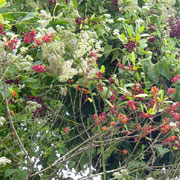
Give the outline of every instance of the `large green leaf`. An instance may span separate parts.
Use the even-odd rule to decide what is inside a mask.
[[[76,0],[72,0],[74,7],[77,8],[78,6],[78,4]]]
[[[17,169],[7,169],[5,172],[4,178],[5,177],[6,178],[17,172]]]
[[[0,8],[4,7],[6,4],[7,3],[6,0],[0,0]]]
[[[104,48],[104,53],[105,59],[109,56],[112,50],[112,45],[106,45]]]
[[[18,170],[17,172],[18,176],[18,180],[26,180],[28,175],[28,171],[26,170]]]
[[[168,152],[169,152],[169,149],[161,147],[163,146],[161,145],[157,145],[153,147],[156,148],[160,154],[161,157]]]
[[[148,72],[148,76],[150,80],[152,80],[156,85],[159,81],[159,79],[160,75],[158,70],[158,66],[155,64],[156,65],[152,65],[149,69]]]
[[[157,68],[160,74],[161,75],[169,80],[170,80],[170,74],[169,65],[167,61],[162,61],[164,62],[161,62],[157,64]]]

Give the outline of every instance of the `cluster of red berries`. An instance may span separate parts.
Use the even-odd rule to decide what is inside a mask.
[[[6,80],[5,83],[8,84],[14,84],[18,85],[21,79],[17,79],[13,80],[14,79],[8,79],[10,80]]]
[[[95,124],[96,126],[103,122],[106,118],[106,112],[102,112],[104,113],[97,115],[98,114],[94,114],[93,118],[95,122]]]
[[[177,82],[178,82],[179,78],[180,80],[180,75],[178,75],[174,77],[171,81],[172,83]]]
[[[171,37],[180,38],[180,18],[176,19],[175,20],[173,16],[171,16],[168,21],[170,28],[170,35]]]
[[[137,43],[136,40],[131,40],[131,38],[130,37],[126,38],[128,39],[128,42],[126,44],[122,44],[125,49],[126,47],[127,51],[132,52],[136,51],[135,50],[139,45],[138,41]]]
[[[37,46],[38,46],[44,43],[49,42],[49,43],[52,42],[53,38],[54,40],[54,37],[52,33],[50,34],[46,34],[41,38],[43,39],[34,38],[38,35],[37,34],[35,30],[31,30],[33,31],[25,33],[23,31],[23,35],[22,38],[23,36],[23,41],[26,43],[30,43],[30,44],[34,42]]]
[[[101,84],[100,82],[98,85],[98,91],[103,92],[104,91],[103,86],[102,82]]]
[[[14,49],[16,49],[16,46],[18,42],[18,40],[15,36],[12,40],[7,39],[7,44],[5,46],[7,49],[8,47],[13,50]]]
[[[131,65],[127,65],[127,66],[123,64],[121,64],[121,60],[119,60],[117,64],[118,67],[124,70],[133,72],[134,70],[133,71],[133,66]]]
[[[38,73],[42,73],[46,72],[46,66],[40,65],[34,65],[33,68],[33,70],[37,72]]]
[[[102,72],[100,71],[97,73],[96,74],[99,80],[101,80],[101,79],[103,76]]]
[[[3,34],[1,35],[6,36],[6,32],[4,30],[4,26],[1,22],[0,25],[0,34]]]

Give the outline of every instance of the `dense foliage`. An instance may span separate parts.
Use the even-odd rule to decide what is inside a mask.
[[[151,179],[174,179],[179,175],[180,159],[180,65],[180,16],[179,12],[180,4],[178,0],[62,0],[8,0],[0,0],[0,128],[0,179],[36,180],[41,179],[71,179],[68,175],[68,171],[74,170],[80,174],[88,170],[88,174],[80,179],[91,179],[99,175],[103,180],[110,179],[114,180]]]

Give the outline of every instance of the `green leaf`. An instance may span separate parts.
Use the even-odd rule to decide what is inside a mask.
[[[0,23],[3,23],[3,16],[4,15],[0,14]]]
[[[5,172],[4,178],[5,177],[6,178],[17,172],[17,169],[7,169]]]
[[[18,70],[17,66],[13,65],[11,65],[8,69],[8,71],[11,75],[11,77],[15,76],[15,75]]]
[[[7,3],[6,0],[0,0],[0,8],[4,7],[6,4]]]
[[[28,175],[28,171],[26,170],[18,170],[17,172],[18,176],[18,180],[26,180]]]
[[[104,52],[105,60],[110,54],[112,49],[112,45],[106,45],[104,48]]]
[[[78,4],[76,0],[72,0],[74,7],[77,8],[78,6]]]
[[[119,55],[120,54],[118,50],[117,50],[113,52],[113,56],[111,62],[112,63]]]
[[[127,30],[128,32],[129,37],[132,38],[133,36],[133,26],[131,26],[133,25],[129,26]]]
[[[161,62],[157,64],[157,68],[160,74],[161,75],[169,80],[170,80],[170,74],[169,67],[169,63],[166,61],[162,61],[164,62]]]
[[[149,79],[151,79],[156,85],[159,81],[160,74],[159,73],[156,65],[152,65],[149,69],[148,71],[148,75]]]
[[[131,161],[128,166],[128,168],[132,168],[143,167],[145,166],[145,162],[143,161]]]
[[[31,12],[27,13],[27,15],[20,21],[26,21],[30,20],[34,18],[35,12]]]
[[[142,25],[140,28],[140,32],[141,34],[144,30],[146,28]]]
[[[133,51],[132,53],[132,60],[133,68],[135,68],[135,55]]]
[[[99,6],[98,9],[99,9],[99,13],[102,14],[108,11],[101,6]]]
[[[111,101],[105,100],[109,106],[114,107],[114,105],[110,102]]]
[[[125,41],[126,41],[126,37],[124,33],[122,33],[121,36],[122,40]]]
[[[105,71],[105,66],[103,64],[101,67],[101,73],[104,73]]]
[[[161,157],[168,152],[169,152],[169,149],[161,147],[163,146],[161,145],[155,145],[154,148],[156,148],[160,154]]]
[[[141,38],[140,34],[138,34],[140,33],[136,34],[136,41],[139,42]]]
[[[94,101],[90,98],[88,98],[89,102],[92,103]]]

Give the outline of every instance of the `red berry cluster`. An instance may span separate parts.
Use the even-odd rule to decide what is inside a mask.
[[[23,36],[21,37],[25,38],[22,40],[26,43],[33,43],[35,40],[35,38],[37,35],[35,30],[30,31],[32,32],[26,32],[28,33],[23,32]]]
[[[177,82],[178,82],[179,78],[180,80],[180,75],[178,75],[174,77],[171,81],[172,83]]]
[[[3,34],[1,35],[6,36],[6,32],[4,30],[4,26],[1,22],[0,25],[0,34]]]
[[[14,49],[16,49],[16,46],[18,42],[18,40],[15,36],[12,40],[7,39],[7,44],[5,46],[7,49],[8,47],[13,50]]]
[[[42,37],[42,43],[43,43],[50,42],[48,43],[52,42],[52,41],[54,37],[52,33],[50,34],[46,34],[46,35]]]
[[[178,140],[178,137],[176,136],[170,136],[170,137],[165,139],[163,142],[164,145],[169,145],[171,141],[171,143],[172,143]]]
[[[101,80],[101,79],[103,76],[102,72],[100,71],[97,73],[96,74],[99,80]]]
[[[127,51],[132,52],[134,52],[137,47],[138,47],[139,43],[136,42],[136,40],[131,40],[129,36],[128,38],[128,42],[126,44],[122,44],[125,49],[126,47]]]
[[[14,79],[16,80],[8,79],[10,80],[6,80],[5,83],[8,84],[17,84],[18,85],[20,80],[22,79]]]
[[[128,65],[126,66],[123,64],[121,64],[121,60],[119,60],[117,66],[122,69],[124,70],[133,72],[134,70],[133,71],[133,66],[132,65]]]
[[[113,85],[117,86],[117,84],[113,78],[108,78],[108,84],[110,85],[111,84],[115,84]]]
[[[103,92],[104,90],[103,89],[103,85],[104,84],[100,83],[98,85],[98,91]]]
[[[42,73],[46,72],[46,66],[40,65],[34,65],[33,70],[37,72],[38,73]]]
[[[93,52],[93,49],[91,49],[91,52],[89,54],[90,57],[94,57],[97,62],[98,58],[96,54],[97,54],[97,52]]]
[[[95,124],[96,126],[103,122],[106,118],[106,112],[102,112],[104,113],[97,115],[98,114],[94,114],[93,118],[95,122]]]
[[[180,18],[176,19],[175,20],[173,16],[171,16],[168,21],[170,28],[170,35],[171,37],[180,38]]]
[[[127,103],[129,108],[134,111],[134,109],[135,111],[137,107],[137,103],[135,101],[129,100]]]
[[[49,43],[52,42],[53,38],[54,40],[54,37],[52,33],[51,34],[47,34],[42,37],[42,39],[34,38],[38,35],[37,34],[35,30],[31,30],[33,31],[25,33],[23,31],[23,36],[21,37],[25,38],[22,40],[26,43],[33,43],[33,42],[38,46],[44,43],[49,42]]]

